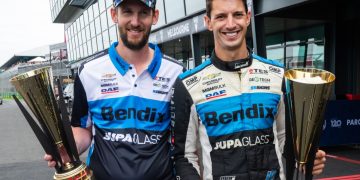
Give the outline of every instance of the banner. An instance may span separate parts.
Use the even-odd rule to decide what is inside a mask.
[[[325,119],[323,126],[323,130],[322,135],[320,141],[320,146],[332,146],[337,145],[356,144],[360,144],[360,101],[338,100],[333,101],[329,101],[327,107],[326,112],[324,117]]]

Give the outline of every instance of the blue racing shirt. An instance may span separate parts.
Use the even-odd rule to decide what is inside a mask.
[[[170,129],[170,114],[169,110],[170,106],[171,89],[178,75],[184,70],[182,65],[168,57],[162,55],[159,48],[153,44],[148,44],[154,51],[154,57],[147,69],[143,73],[138,75],[133,65],[126,62],[116,51],[117,42],[109,48],[108,53],[104,52],[94,56],[93,60],[89,60],[79,68],[78,75],[75,81],[75,94],[72,118],[72,126],[86,128],[92,126],[93,140],[89,152],[87,162],[88,166],[92,169],[96,179],[128,179],[172,179],[172,164],[170,156],[169,127]]]

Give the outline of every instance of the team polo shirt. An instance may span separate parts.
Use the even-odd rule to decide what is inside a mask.
[[[170,125],[170,100],[172,93],[172,87],[178,75],[184,70],[182,65],[168,57],[162,55],[159,48],[153,44],[148,45],[155,51],[154,56],[150,64],[146,70],[140,74],[137,74],[134,65],[127,63],[117,52],[115,48],[118,44],[114,42],[107,52],[95,56],[94,60],[89,60],[79,68],[78,75],[75,81],[75,95],[72,119],[72,126],[85,128],[92,126],[93,138],[87,160],[88,166],[92,169],[96,179],[172,179],[172,163],[170,157],[169,131]]]

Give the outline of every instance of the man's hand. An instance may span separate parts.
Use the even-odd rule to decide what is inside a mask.
[[[53,159],[51,155],[47,154],[44,155],[44,160],[48,162],[48,167],[52,167],[51,168],[55,167],[56,163]]]
[[[326,153],[324,151],[320,150],[319,149],[316,153],[315,159],[314,161],[314,165],[312,173],[314,175],[318,175],[322,173],[324,169],[326,160]]]

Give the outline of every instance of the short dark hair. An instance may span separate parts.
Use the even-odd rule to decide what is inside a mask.
[[[206,0],[206,14],[209,18],[211,17],[212,5],[213,0]],[[248,9],[246,0],[240,0],[242,1],[245,8],[245,11],[248,12]]]

